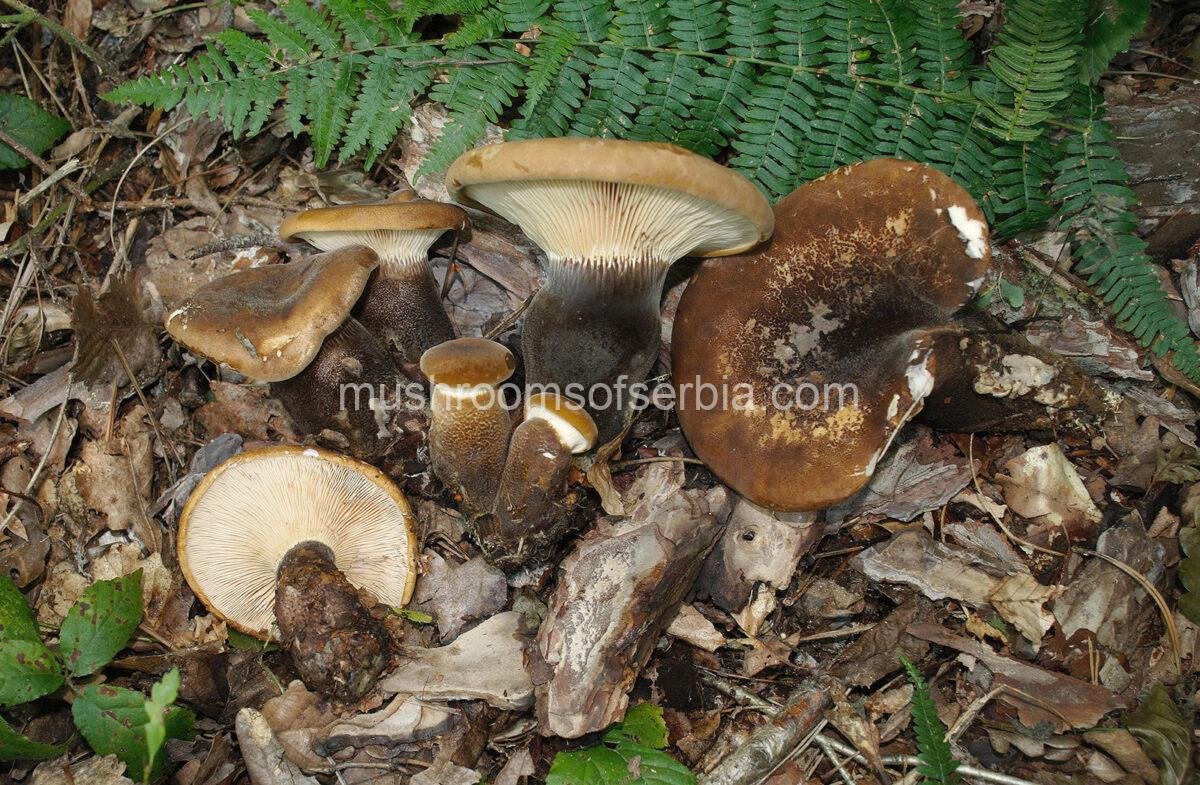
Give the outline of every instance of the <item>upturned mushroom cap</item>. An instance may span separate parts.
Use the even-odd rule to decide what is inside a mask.
[[[561,444],[575,454],[587,452],[595,445],[597,437],[597,427],[593,419],[582,406],[557,393],[551,392],[541,392],[529,396],[525,404],[525,421],[541,419],[551,427]]]
[[[694,450],[724,482],[755,503],[777,511],[821,510],[863,488],[899,427],[919,411],[934,382],[931,332],[969,299],[981,283],[991,258],[983,214],[965,190],[936,170],[910,162],[882,159],[842,168],[802,187],[776,205],[777,230],[770,244],[757,253],[702,266],[683,295],[673,328],[673,373],[681,425]],[[725,404],[705,406],[704,383],[726,393]]]
[[[747,178],[704,157],[669,144],[621,140],[571,137],[508,142],[470,150],[458,158],[447,173],[447,185],[454,199],[489,210],[520,226],[553,259],[601,259],[620,265],[668,264],[684,256],[719,256],[737,253],[756,245],[772,233],[773,217],[768,201]]]
[[[303,240],[322,250],[328,251],[353,245],[361,245],[372,249],[380,256],[385,270],[407,264],[417,264],[424,270],[428,248],[446,231],[454,229],[462,230],[469,226],[469,218],[460,206],[420,198],[412,189],[404,189],[394,194],[385,201],[310,209],[284,219],[279,231],[281,238],[287,241]]]
[[[285,264],[242,270],[212,281],[199,289],[183,306],[167,316],[166,329],[172,338],[196,354],[228,366],[257,382],[275,382],[291,378],[308,366],[322,346],[323,340],[346,320],[379,261],[375,253],[365,247],[350,247]]]
[[[514,355],[502,344],[485,338],[465,337],[445,342],[429,349],[420,357],[420,370],[432,383],[449,387],[471,387],[499,385],[511,376],[516,366]]]
[[[353,585],[370,593],[378,602],[402,607],[411,597],[416,576],[416,546],[411,509],[404,495],[383,473],[366,464],[323,450],[284,445],[243,452],[211,470],[194,490],[180,518],[177,548],[181,569],[192,590],[213,613],[238,630],[265,639],[273,626],[277,570],[285,555],[298,543],[315,542],[328,546],[338,567]]]

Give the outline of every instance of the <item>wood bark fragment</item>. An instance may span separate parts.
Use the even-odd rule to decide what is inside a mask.
[[[683,471],[679,464],[654,464],[646,469],[627,497],[637,499],[628,518],[602,520],[562,563],[560,578],[529,661],[536,688],[536,704],[542,734],[574,738],[599,730],[622,718],[628,703],[627,694],[661,634],[692,586],[704,558],[719,536],[730,509],[730,497],[724,489],[682,490]]]

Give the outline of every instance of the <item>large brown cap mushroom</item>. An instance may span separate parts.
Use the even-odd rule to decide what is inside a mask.
[[[271,382],[271,390],[296,422],[311,435],[330,430],[342,435],[352,451],[360,457],[374,457],[386,448],[386,404],[401,374],[379,339],[348,315],[377,263],[376,254],[364,247],[350,247],[288,264],[249,269],[217,279],[201,288],[180,309],[169,315],[166,325],[170,336],[196,354],[231,367],[256,382]]]
[[[919,411],[935,382],[931,332],[969,299],[980,285],[991,260],[984,214],[964,189],[936,170],[911,162],[882,159],[843,168],[801,187],[776,205],[776,232],[770,244],[757,253],[703,265],[683,295],[673,327],[673,375],[681,425],[694,450],[724,482],[755,503],[777,511],[820,510],[862,489],[898,429]]]
[[[774,219],[768,202],[752,183],[739,174],[712,161],[673,145],[608,139],[558,138],[510,142],[467,151],[448,169],[447,184],[455,199],[484,207],[516,224],[548,254],[547,280],[526,309],[522,341],[528,382],[532,385],[580,386],[588,397],[603,443],[620,433],[630,411],[631,395],[620,396],[619,387],[642,383],[655,359],[660,335],[659,303],[664,276],[672,263],[685,256],[720,256],[744,251],[769,236]],[[593,394],[589,388],[606,385],[608,392]]]
[[[500,343],[482,338],[459,338],[429,349],[421,358],[420,369],[431,381],[429,448],[433,471],[450,490],[462,497],[464,507],[469,514],[483,513],[491,508],[503,468],[511,429],[511,419],[499,387],[515,370],[515,359],[510,351]]]
[[[311,363],[327,337],[345,322],[378,262],[376,254],[365,247],[353,247],[330,253],[320,254],[285,265],[271,265],[239,271],[207,283],[165,321],[170,336],[196,354],[228,366],[258,383],[290,379]]]
[[[193,491],[179,521],[178,556],[182,572],[197,596],[214,614],[242,632],[266,639],[274,624],[278,569],[288,554],[303,543],[321,543],[350,583],[386,605],[401,607],[411,598],[416,575],[416,546],[411,508],[401,491],[381,472],[368,465],[321,449],[278,446],[240,453],[211,471]]]
[[[311,209],[289,217],[280,227],[280,236],[286,240],[304,240],[324,251],[356,245],[369,247],[380,256],[380,271],[372,279],[361,299],[356,318],[391,345],[404,363],[415,363],[426,349],[453,338],[454,331],[442,304],[440,289],[433,276],[427,251],[441,235],[450,230],[462,231],[470,225],[466,212],[456,205],[423,199],[410,189],[404,189],[383,202]]]

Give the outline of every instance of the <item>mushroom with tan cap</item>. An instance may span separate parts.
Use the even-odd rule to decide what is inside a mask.
[[[416,363],[425,350],[454,337],[454,331],[442,305],[440,292],[429,263],[428,249],[449,230],[463,231],[470,225],[466,212],[456,205],[423,199],[410,189],[404,189],[382,202],[311,209],[289,217],[280,225],[280,236],[287,241],[303,240],[325,252],[355,245],[371,248],[379,256],[380,265],[362,297],[356,317],[367,329],[388,341],[406,363]]]
[[[693,449],[718,477],[749,500],[774,511],[818,510],[839,502],[864,487],[899,428],[919,411],[935,384],[934,335],[977,290],[990,263],[988,232],[982,212],[965,190],[939,171],[911,162],[881,159],[839,169],[798,189],[776,205],[776,231],[771,243],[756,253],[703,265],[685,290],[673,325],[672,374],[681,426]]]
[[[512,423],[499,388],[515,370],[515,358],[503,344],[483,338],[468,337],[445,342],[426,351],[420,359],[420,370],[431,381],[429,447],[433,471],[449,489],[462,497],[464,509],[471,513],[485,513],[492,505],[503,469]]]
[[[554,385],[565,395],[580,388],[586,396],[594,386],[606,386],[609,392],[593,396],[589,404],[603,444],[621,433],[631,406],[627,390],[621,408],[615,404],[620,386],[642,383],[656,359],[661,328],[659,308],[664,277],[671,264],[684,256],[723,256],[748,250],[770,235],[774,219],[768,201],[747,178],[708,159],[669,144],[590,138],[554,138],[503,143],[467,151],[448,169],[447,185],[455,199],[484,207],[516,224],[547,253],[547,280],[528,305],[523,332],[523,355],[529,384]]]
[[[192,493],[179,521],[178,558],[185,578],[204,605],[235,629],[265,640],[275,631],[290,653],[304,682],[311,688],[342,700],[355,700],[367,691],[386,663],[388,640],[385,629],[370,613],[360,591],[384,606],[404,606],[412,595],[416,575],[415,546],[410,505],[396,486],[375,468],[328,451],[290,446],[277,446],[240,453],[209,472]]]
[[[476,534],[485,555],[496,566],[509,569],[548,558],[570,527],[570,505],[563,505],[573,456],[589,451],[596,443],[597,429],[593,419],[581,405],[557,393],[543,392],[531,395],[526,401],[524,420],[513,433],[493,512],[476,523]]]
[[[312,434],[328,429],[344,434],[355,454],[366,457],[378,454],[383,445],[378,436],[386,409],[386,392],[394,387],[401,375],[384,346],[349,314],[377,264],[376,254],[364,247],[352,247],[281,265],[272,265],[239,271],[207,283],[166,319],[166,328],[171,337],[195,354],[227,366],[257,383],[270,383],[272,392],[294,419]]]

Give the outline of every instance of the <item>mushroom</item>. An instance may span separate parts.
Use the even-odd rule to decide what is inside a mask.
[[[816,510],[837,503],[864,487],[899,428],[919,411],[934,385],[933,334],[978,290],[990,262],[988,232],[982,212],[963,188],[935,169],[906,161],[880,159],[837,170],[796,190],[776,205],[776,232],[770,244],[756,253],[703,265],[684,292],[674,321],[672,374],[680,423],[694,451],[721,480],[754,503],[776,511]]]
[[[364,695],[383,668],[389,648],[385,629],[370,613],[359,591],[387,606],[404,606],[412,595],[416,574],[416,546],[410,506],[400,491],[380,470],[329,451],[291,446],[275,446],[241,453],[217,466],[204,477],[192,493],[178,523],[178,556],[181,569],[192,590],[210,611],[233,628],[265,640],[276,627],[304,682],[311,688],[346,701]]]
[[[364,247],[352,247],[281,265],[272,265],[239,271],[207,283],[165,320],[170,336],[196,354],[225,365],[257,383],[271,383],[271,391],[295,420],[312,434],[328,429],[344,434],[356,456],[371,457],[383,450],[379,436],[386,412],[386,393],[395,386],[401,374],[382,344],[349,314],[377,264],[376,254]]]
[[[311,209],[289,217],[280,225],[280,237],[287,241],[304,240],[325,252],[355,245],[369,247],[380,257],[379,271],[365,289],[356,317],[368,330],[389,342],[403,362],[416,363],[424,351],[454,337],[454,331],[442,305],[440,292],[429,263],[428,248],[448,230],[464,230],[470,225],[466,212],[459,206],[420,198],[412,189],[403,189],[382,202]]]
[[[526,400],[524,421],[513,432],[492,515],[482,518],[476,525],[476,535],[485,554],[494,565],[509,569],[549,557],[570,526],[569,507],[561,504],[566,488],[573,455],[585,453],[596,444],[597,430],[595,423],[582,406],[556,393],[545,392],[532,395]]]
[[[500,387],[515,370],[515,357],[500,343],[483,338],[468,337],[445,342],[426,351],[420,358],[420,371],[431,381],[429,448],[433,471],[451,491],[461,496],[465,510],[472,514],[484,513],[491,508],[503,469],[512,423]]]
[[[689,151],[667,144],[591,138],[553,138],[502,143],[469,151],[458,158],[447,172],[447,185],[454,199],[485,208],[518,225],[548,255],[546,281],[527,307],[522,340],[528,383],[570,395],[581,391],[598,426],[600,444],[621,434],[632,408],[628,387],[643,382],[656,357],[661,329],[659,307],[665,274],[673,262],[685,256],[722,256],[745,251],[770,236],[774,219],[768,202],[751,182],[735,172]]]

